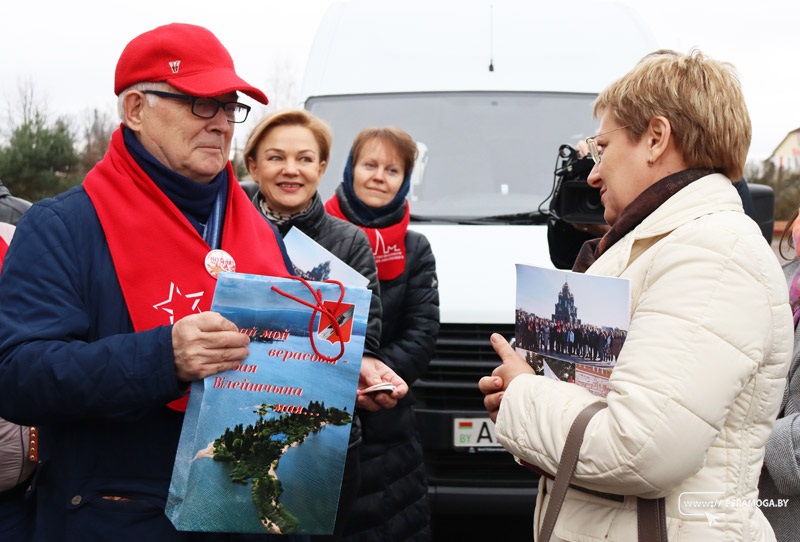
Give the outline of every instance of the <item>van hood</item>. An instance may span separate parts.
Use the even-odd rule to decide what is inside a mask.
[[[469,225],[411,224],[410,229],[424,234],[429,241],[435,258],[439,286],[441,323],[513,324],[515,317],[516,295],[516,263],[522,263],[550,268],[555,268],[550,260],[545,225]]]

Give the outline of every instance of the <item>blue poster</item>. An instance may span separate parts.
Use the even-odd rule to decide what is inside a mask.
[[[221,273],[211,308],[232,321],[251,339],[249,356],[236,368],[193,383],[180,440],[166,510],[168,516],[178,530],[242,533],[303,534],[331,534],[334,526],[356,394],[371,294],[366,288],[233,273]]]

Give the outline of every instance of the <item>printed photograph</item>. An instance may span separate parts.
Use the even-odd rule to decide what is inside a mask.
[[[579,385],[603,397],[609,392],[608,380],[626,339],[630,318],[630,304],[629,283],[626,279],[604,277],[517,264],[517,291],[515,317],[515,349],[534,369],[537,374]]]

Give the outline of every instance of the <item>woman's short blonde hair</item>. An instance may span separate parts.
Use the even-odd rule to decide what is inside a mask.
[[[244,159],[256,159],[255,155],[258,145],[270,130],[279,126],[302,126],[310,130],[318,145],[320,154],[319,158],[320,162],[328,162],[332,143],[332,134],[328,125],[323,121],[306,110],[300,109],[284,109],[267,114],[258,121],[248,136],[244,149]]]
[[[709,168],[722,173],[735,181],[742,177],[752,133],[751,122],[735,67],[728,63],[714,60],[695,49],[686,55],[669,50],[659,50],[646,56],[627,74],[602,91],[594,103],[594,115],[597,119],[607,110],[620,126],[628,126],[628,134],[632,141],[638,140],[645,132],[651,119],[661,115],[669,120],[672,130],[672,137],[688,166],[692,168]]]

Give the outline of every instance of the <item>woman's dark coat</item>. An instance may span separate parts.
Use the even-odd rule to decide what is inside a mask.
[[[361,414],[363,441],[361,448],[361,484],[358,498],[351,513],[344,539],[348,541],[424,541],[430,539],[429,510],[426,476],[422,450],[416,427],[413,393],[407,395],[395,408]],[[380,357],[411,386],[427,368],[434,352],[439,328],[439,301],[434,256],[427,238],[421,234],[408,230],[406,237],[406,265],[402,274],[394,280],[380,282],[383,311],[383,330],[381,338]]]

